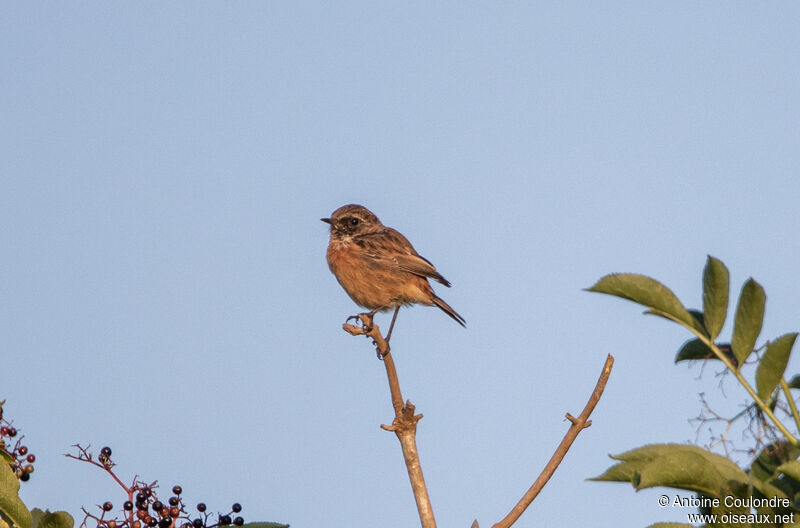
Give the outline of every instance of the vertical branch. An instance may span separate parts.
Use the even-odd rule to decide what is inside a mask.
[[[420,518],[422,528],[436,528],[436,522],[421,467],[415,439],[417,423],[423,416],[420,414],[415,415],[415,406],[408,400],[404,405],[396,369],[387,343],[381,334],[378,325],[374,324],[369,314],[360,314],[361,327],[348,324],[343,324],[343,329],[352,335],[364,335],[373,339],[378,351],[379,356],[383,359],[386,370],[395,417],[391,425],[381,425],[381,429],[394,432],[399,440]]]
[[[393,408],[394,408],[396,416],[402,412],[404,405],[396,369],[390,352],[387,351],[383,358],[390,390],[390,394]]]
[[[386,430],[393,430],[399,439],[420,518],[422,528],[436,528],[435,518],[420,464],[415,438],[416,428],[416,423],[423,415],[413,416],[414,406],[407,401],[408,416],[412,417],[413,427],[407,428],[395,427],[397,423],[397,417],[391,426],[381,426]]]

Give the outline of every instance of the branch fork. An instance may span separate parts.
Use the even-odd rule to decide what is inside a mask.
[[[417,422],[424,416],[421,414],[414,415],[415,407],[409,399],[396,415],[391,425],[380,425],[381,429],[399,434],[414,434],[416,431]]]
[[[386,369],[395,416],[391,425],[381,425],[382,430],[394,432],[400,442],[420,518],[422,528],[435,528],[436,524],[420,464],[415,440],[417,424],[424,415],[415,413],[415,406],[409,401],[403,401],[396,370],[387,340],[381,335],[379,327],[373,321],[373,313],[363,313],[347,319],[357,318],[360,322],[360,326],[344,323],[342,328],[352,335],[363,335],[372,339],[379,358],[383,360]],[[571,424],[563,439],[547,464],[528,491],[502,520],[494,524],[492,528],[509,528],[530,505],[554,473],[579,433],[593,424],[588,418],[598,403],[610,375],[614,359],[609,353],[596,385],[584,409],[577,418],[566,412],[565,417]],[[477,520],[472,524],[472,528],[479,528]]]

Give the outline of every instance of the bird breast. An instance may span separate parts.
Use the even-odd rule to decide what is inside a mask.
[[[432,292],[426,279],[390,266],[366,255],[363,249],[350,241],[332,241],[327,250],[327,260],[330,268],[340,284],[355,303],[369,309],[389,309],[402,304],[415,303],[431,304]]]

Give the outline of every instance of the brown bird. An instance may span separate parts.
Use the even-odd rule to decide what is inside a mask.
[[[370,317],[379,311],[395,310],[386,340],[388,341],[400,306],[417,303],[437,306],[465,328],[465,320],[456,311],[434,293],[428,281],[429,277],[450,288],[450,284],[429,261],[419,255],[408,240],[397,230],[384,226],[374,214],[363,206],[351,204],[340,207],[330,217],[320,219],[330,225],[330,240],[327,252],[328,265],[340,284],[355,303],[370,310]]]

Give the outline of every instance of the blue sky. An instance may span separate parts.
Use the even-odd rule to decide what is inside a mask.
[[[545,3],[204,2],[68,3],[28,2],[8,6],[0,23],[0,299],[0,348],[5,368],[0,396],[38,459],[35,476],[22,492],[27,505],[69,510],[124,499],[108,477],[62,456],[75,443],[112,446],[121,477],[182,484],[187,498],[220,510],[239,500],[246,519],[285,521],[296,527],[353,525],[412,526],[418,521],[397,441],[377,426],[393,419],[383,368],[367,341],[341,332],[343,319],[358,311],[326,268],[327,226],[317,220],[345,203],[361,203],[404,234],[454,285],[436,292],[468,320],[466,331],[434,308],[402,309],[391,341],[404,394],[423,413],[417,445],[440,526],[490,525],[502,517],[535,478],[568,427],[562,415],[581,411],[608,352],[618,359],[605,395],[562,467],[518,525],[644,526],[658,520],[685,521],[685,511],[658,507],[659,489],[634,493],[628,485],[586,482],[610,465],[607,455],[657,441],[694,441],[699,392],[716,393],[715,369],[672,365],[674,354],[689,335],[625,302],[581,291],[610,271],[639,271],[664,281],[690,307],[701,306],[700,277],[707,253],[724,260],[731,270],[733,296],[749,275],[763,284],[769,297],[763,339],[798,330],[800,111],[800,8],[794,3],[665,2]],[[736,412],[745,395],[729,380],[720,408]]]

